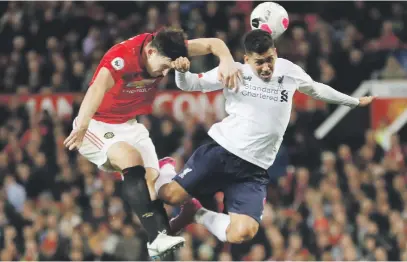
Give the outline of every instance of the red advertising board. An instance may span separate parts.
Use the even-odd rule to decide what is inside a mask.
[[[202,119],[208,111],[215,113],[218,119],[224,118],[226,114],[224,110],[224,98],[221,91],[208,93],[194,92],[170,91],[160,91],[157,95],[154,101],[154,110],[164,110],[178,120],[182,120],[186,112],[191,113],[200,119]],[[45,95],[17,96],[1,95],[0,102],[4,104],[12,102],[14,100],[18,100],[26,104],[30,111],[40,111],[45,109],[62,117],[70,116],[72,113],[72,104],[75,99],[80,99],[84,94],[62,93],[61,94]],[[306,110],[308,103],[313,99],[305,95],[297,92],[294,96],[294,101],[295,107],[301,110]],[[323,106],[324,102],[318,101],[316,106]]]
[[[394,121],[407,109],[407,98],[384,98],[386,99],[379,98],[372,102],[371,109],[371,127],[374,129],[380,128],[381,124],[382,127],[390,125]]]

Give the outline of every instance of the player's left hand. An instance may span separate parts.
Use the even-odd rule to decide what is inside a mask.
[[[369,105],[376,97],[374,96],[365,96],[367,97],[363,97],[359,98],[359,106],[362,107]]]
[[[237,87],[239,81],[243,82],[242,81],[243,77],[242,78],[242,73],[235,62],[231,59],[229,60],[221,60],[218,69],[218,80],[222,82],[225,86],[225,87],[230,88],[232,89]]]
[[[70,134],[65,140],[63,143],[65,147],[69,149],[70,150],[79,150],[79,149],[81,146],[87,130],[86,128],[80,128],[78,129],[74,129]]]

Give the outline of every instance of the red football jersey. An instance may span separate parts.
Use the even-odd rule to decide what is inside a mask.
[[[114,46],[104,55],[94,75],[90,84],[92,84],[100,69],[104,67],[108,69],[113,77],[115,84],[105,95],[100,105],[93,118],[95,120],[113,124],[123,123],[139,115],[152,113],[152,104],[157,91],[157,86],[163,77],[153,78],[148,78],[148,74],[143,69],[143,63],[141,58],[143,47],[149,43],[153,39],[153,34],[145,33],[136,36]]]

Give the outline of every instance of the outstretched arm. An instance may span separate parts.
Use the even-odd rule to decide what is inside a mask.
[[[194,91],[209,92],[221,89],[223,88],[223,85],[218,81],[217,77],[218,67],[215,68],[207,72],[200,74],[196,74],[188,72],[190,64],[189,59],[181,57],[174,61],[172,66],[175,70],[175,79],[177,87],[185,91]]]
[[[303,86],[298,89],[301,93],[304,93],[316,99],[324,101],[328,103],[339,104],[351,107],[353,108],[359,106],[359,99],[352,97],[337,91],[331,87],[322,83],[317,82],[313,82],[313,84],[308,86]]]
[[[217,77],[226,87],[233,88],[237,86],[238,81],[242,79],[241,74],[236,65],[228,47],[226,45],[221,39],[215,38],[200,38],[198,39],[188,40],[187,44],[188,46],[188,52],[189,56],[197,56],[211,54],[211,53],[219,58],[220,62]]]
[[[312,78],[303,70],[297,65],[293,65],[292,69],[290,72],[296,80],[298,84],[298,90],[302,93],[306,94],[316,99],[324,101],[328,103],[337,104],[348,106],[352,108],[359,106],[365,106],[371,103],[374,97],[369,97],[355,98],[340,92],[327,85],[312,80]]]
[[[200,38],[196,39],[188,40],[187,44],[189,57],[190,56],[199,56],[203,55],[212,54],[216,56],[220,59],[233,60],[233,58],[228,47],[226,45],[221,39],[215,38]]]
[[[103,99],[106,92],[114,86],[114,80],[112,75],[106,67],[102,67],[88,89],[80,107],[75,127],[63,143],[70,150],[79,149],[82,143],[84,137],[86,133],[91,120],[101,103]]]

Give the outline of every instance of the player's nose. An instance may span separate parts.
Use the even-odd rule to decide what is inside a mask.
[[[271,69],[271,68],[268,64],[264,63],[266,64],[263,64],[262,70],[265,71],[270,71]]]

